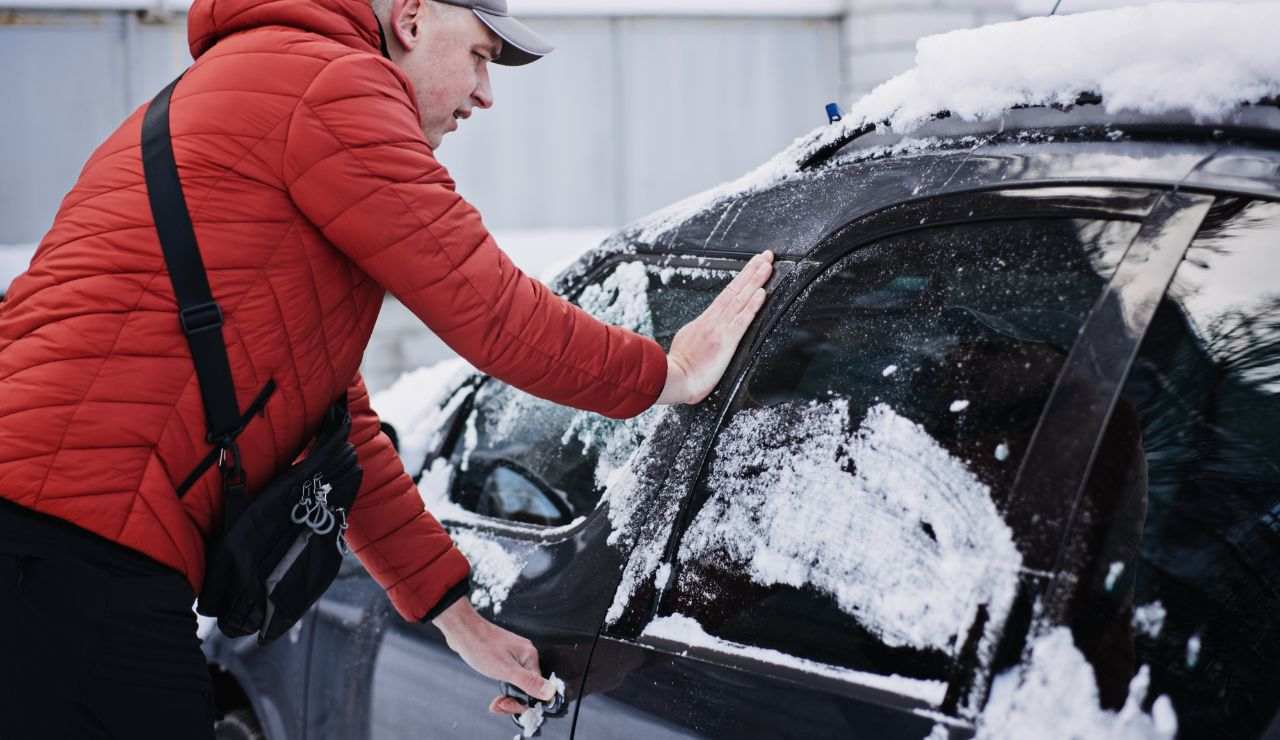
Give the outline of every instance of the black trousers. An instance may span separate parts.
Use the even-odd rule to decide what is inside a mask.
[[[0,740],[180,739],[206,740],[213,737],[214,712],[210,679],[196,633],[193,592],[181,574],[146,557],[56,519],[45,517],[0,500]]]

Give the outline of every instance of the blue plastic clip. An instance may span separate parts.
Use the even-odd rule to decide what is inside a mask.
[[[842,121],[842,113],[838,104],[839,103],[832,102],[827,104],[825,108],[829,124],[831,124]]]

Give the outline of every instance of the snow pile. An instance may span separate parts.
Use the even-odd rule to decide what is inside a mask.
[[[517,735],[513,736],[513,740],[521,740],[537,736],[544,721],[544,707],[540,704],[532,707],[523,712],[518,716],[517,720],[521,730]]]
[[[1015,592],[1020,556],[986,486],[921,428],[883,404],[873,407],[851,440],[847,400],[749,410],[736,415],[720,442],[708,480],[711,496],[685,535],[680,552],[682,562],[725,555],[743,565],[757,584],[809,585],[833,596],[839,606],[887,644],[950,651],[969,628],[981,603],[989,607],[989,632],[1002,624]]]
[[[455,544],[471,563],[471,579],[472,583],[471,602],[478,608],[492,607],[494,615],[501,611],[502,605],[525,565],[524,559],[510,554],[498,541],[469,532],[453,532],[452,536]]]
[[[1155,602],[1135,608],[1133,616],[1133,624],[1136,631],[1153,639],[1157,638],[1162,630],[1167,613],[1160,601]]]
[[[926,37],[917,42],[916,67],[883,84],[855,104],[843,121],[847,129],[887,122],[895,131],[906,132],[943,110],[966,119],[990,119],[1018,105],[1072,104],[1083,93],[1099,93],[1108,112],[1131,111],[1149,114],[1189,111],[1199,119],[1220,117],[1238,105],[1280,94],[1280,44],[1275,44],[1274,29],[1280,26],[1280,3],[1211,3],[1163,3],[1066,16],[1040,17]]]
[[[1101,709],[1093,669],[1075,646],[1069,628],[1057,627],[1031,642],[1029,661],[998,676],[993,683],[989,701],[978,721],[977,740],[1020,740],[1024,738],[1040,738],[1047,740],[1171,740],[1177,733],[1177,718],[1168,696],[1156,698],[1150,716],[1140,708],[1149,693],[1149,670],[1145,665],[1131,681],[1128,700],[1118,713]]]
[[[1199,634],[1194,634],[1188,639],[1186,647],[1186,662],[1187,668],[1191,669],[1195,667],[1198,662],[1201,648],[1201,639]]]
[[[745,645],[724,640],[708,634],[697,620],[680,614],[655,618],[643,630],[641,635],[745,657],[762,662],[835,678],[851,683],[915,697],[933,705],[939,705],[945,697],[946,682],[916,679],[894,675],[886,676],[840,668],[792,656],[775,650]]]

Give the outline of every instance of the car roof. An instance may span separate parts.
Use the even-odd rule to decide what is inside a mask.
[[[976,122],[942,117],[903,136],[881,127],[838,142],[837,147],[822,129],[806,137],[743,178],[687,199],[630,225],[604,243],[605,251],[733,257],[770,249],[785,257],[801,257],[844,225],[880,209],[911,201],[965,192],[1015,188],[1078,186],[1181,188],[1280,200],[1280,109],[1273,105],[1242,106],[1219,120],[1205,120],[1186,115],[1107,114],[1101,105],[1087,104],[1064,109],[1046,107],[1011,110],[998,119]]]
[[[605,245],[605,249],[735,256],[771,247],[783,255],[804,255],[819,241],[861,214],[909,200],[971,190],[1051,184],[1177,186],[1278,199],[1277,154],[1280,149],[1280,49],[1269,30],[1280,17],[1280,4],[1204,4],[1177,7],[1143,6],[1020,20],[924,37],[917,42],[915,66],[860,98],[843,118],[803,136],[774,158],[739,179],[690,198],[632,224]]]

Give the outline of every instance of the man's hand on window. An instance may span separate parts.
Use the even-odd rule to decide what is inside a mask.
[[[661,404],[697,404],[707,397],[722,377],[743,335],[765,300],[764,286],[772,274],[773,252],[766,251],[755,256],[700,316],[680,329],[674,338],[667,357],[668,369],[666,384],[657,402]]]

